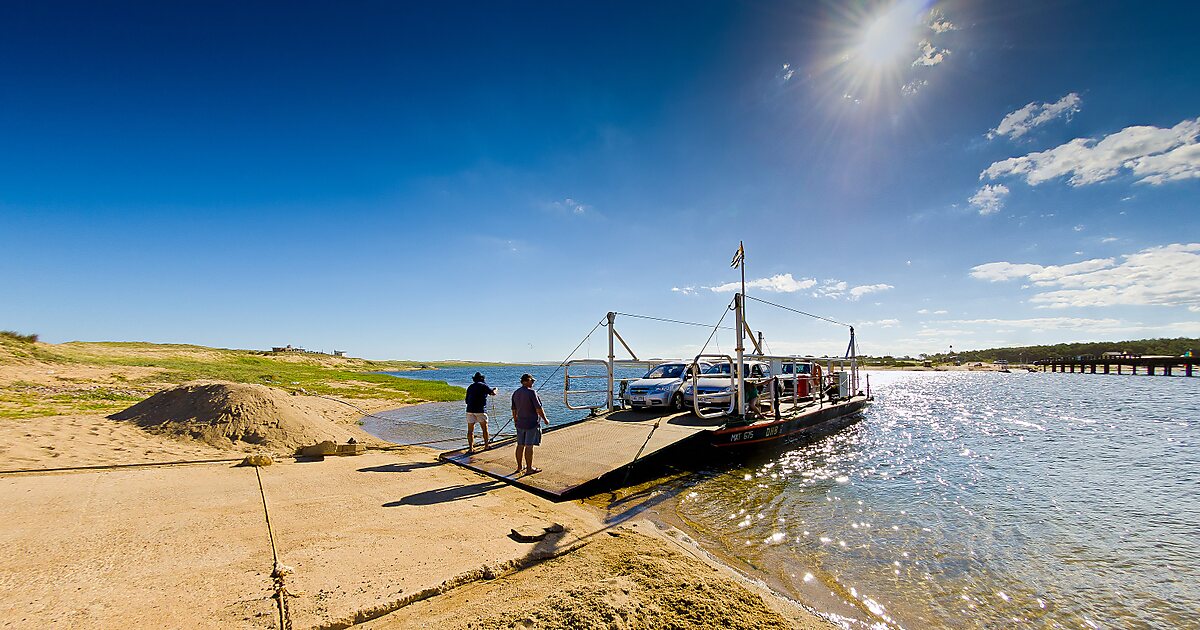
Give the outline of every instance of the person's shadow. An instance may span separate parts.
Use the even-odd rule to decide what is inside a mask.
[[[442,462],[409,462],[411,463],[389,464],[363,468],[356,470],[359,472],[397,473],[409,472],[413,470],[441,465]]]
[[[488,481],[469,485],[459,485],[436,489],[413,494],[396,501],[383,504],[383,507],[396,507],[408,505],[432,505],[452,501],[480,497],[491,491],[508,485],[499,481]]]

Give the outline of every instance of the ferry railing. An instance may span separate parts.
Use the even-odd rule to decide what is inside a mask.
[[[626,383],[640,379],[642,376],[616,377],[615,370],[620,367],[637,368],[646,369],[667,361],[627,359],[612,360],[611,369],[609,361],[602,359],[574,359],[564,363],[564,376],[563,397],[564,405],[571,410],[591,410],[607,406],[607,399],[604,405],[571,405],[570,396],[579,396],[593,394],[613,394],[614,401],[622,399]],[[585,383],[590,380],[605,380],[604,389],[571,389],[573,381],[584,381]],[[604,374],[570,374],[571,365],[578,366],[597,366],[603,368]],[[616,391],[612,391],[607,388],[607,383],[612,372],[612,381]],[[588,387],[584,383],[580,387]]]
[[[608,361],[600,359],[574,359],[566,362],[564,366],[564,378],[563,397],[564,405],[571,410],[589,410],[597,407],[591,405],[575,406],[571,404],[570,397],[574,395],[599,394],[607,394],[611,391],[607,388],[610,367]],[[586,381],[590,379],[605,379],[605,389],[591,389],[571,390],[572,380]],[[584,365],[599,366],[604,368],[604,374],[580,374],[572,375],[570,371],[572,366],[586,366]]]
[[[777,367],[780,372],[769,377],[747,377],[747,381],[758,383],[770,382],[778,379],[782,382],[790,382],[790,392],[786,387],[778,396],[781,403],[791,403],[791,411],[802,405],[806,405],[813,401],[819,402],[823,391],[820,381],[812,372],[812,365],[819,367],[821,362],[813,357],[794,355],[781,355],[753,354],[747,355],[746,360],[759,361],[771,364],[773,373]],[[776,395],[774,388],[770,386],[768,398],[774,407]],[[805,382],[807,392],[805,396],[800,395],[800,382]]]
[[[798,394],[798,382],[807,378],[812,399],[817,402],[820,407],[824,407],[825,395],[832,386],[838,386],[840,391],[840,374],[845,373],[850,375],[846,394],[852,396],[860,391],[860,377],[856,357],[825,357],[788,355],[747,354],[745,360],[766,362],[792,367],[792,392],[780,400],[792,402],[794,408],[804,402]],[[820,379],[810,373],[807,377],[797,375],[797,365],[814,364],[821,368]],[[746,378],[752,382],[762,382],[768,378]],[[778,377],[785,378],[786,374],[779,374]]]
[[[729,397],[728,408],[716,407],[716,411],[708,412],[702,411],[701,403],[702,399],[711,400],[726,395],[726,393],[719,392],[703,394],[699,391],[698,381],[703,375],[698,374],[698,370],[692,370],[691,379],[691,385],[693,413],[703,419],[713,419],[731,415],[735,412],[737,398],[735,390],[736,386],[736,361],[732,356],[723,354],[699,354],[693,360],[693,364],[699,364],[702,358],[717,359],[723,359],[729,366],[729,377],[730,385],[727,393]]]
[[[639,380],[644,376],[640,374],[636,376],[628,377],[619,377],[615,376],[615,371],[617,367],[622,367],[639,368],[642,370],[648,370],[653,367],[660,364],[674,362],[671,360],[651,360],[629,359],[616,359],[613,361],[614,367],[614,401],[620,400],[623,407],[624,396],[628,382]]]

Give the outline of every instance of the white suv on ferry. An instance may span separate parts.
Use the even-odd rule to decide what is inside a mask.
[[[631,382],[626,386],[622,397],[625,407],[668,409],[680,411],[686,408],[679,389],[686,382],[690,382],[691,374],[688,363],[682,361],[661,363],[652,368],[641,378]],[[710,364],[702,362],[698,364],[700,374],[711,368]],[[692,364],[693,370],[697,364]]]
[[[732,389],[730,383],[731,366],[726,361],[712,365],[703,371],[697,380],[696,386],[701,396],[700,407],[728,407]],[[758,382],[762,379],[772,377],[771,366],[768,362],[747,360],[743,362],[743,372],[746,378],[753,379]],[[682,393],[683,403],[686,407],[691,408],[693,404],[693,390],[690,377],[681,389]]]

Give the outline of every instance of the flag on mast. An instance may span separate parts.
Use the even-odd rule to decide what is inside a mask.
[[[739,242],[739,247],[732,259],[731,264],[731,268],[737,268],[743,265],[744,259],[744,248],[742,242]]]

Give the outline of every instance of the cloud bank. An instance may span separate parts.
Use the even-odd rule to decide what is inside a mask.
[[[993,282],[1027,279],[1033,286],[1048,289],[1032,296],[1029,301],[1041,308],[1092,307],[1132,305],[1181,306],[1200,313],[1200,242],[1147,248],[1136,253],[1123,255],[1121,262],[1114,258],[1095,259],[1064,265],[1042,265],[1027,263],[996,262],[975,266],[970,275],[977,279]]]
[[[1070,185],[1076,187],[1105,181],[1116,177],[1123,169],[1138,177],[1137,183],[1159,185],[1167,182],[1200,177],[1200,145],[1196,142],[1200,134],[1200,118],[1184,120],[1169,129],[1150,126],[1131,126],[1097,140],[1084,138],[1076,139],[1051,149],[995,162],[981,173],[980,178],[994,180],[1004,177],[1023,177],[1028,184],[1035,185],[1066,176]]]

